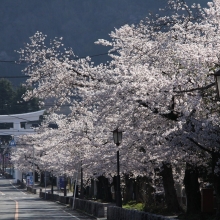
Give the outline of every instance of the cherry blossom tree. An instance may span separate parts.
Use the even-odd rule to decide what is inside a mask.
[[[187,16],[181,14],[166,18],[163,17],[153,21],[153,28],[154,32],[152,32],[152,22],[148,20],[145,25],[142,23],[136,27],[127,25],[117,30],[111,34],[112,42],[101,40],[97,42],[104,45],[113,47],[111,51],[117,51],[119,55],[110,55],[113,59],[111,65],[113,74],[109,78],[111,81],[114,76],[116,78],[111,91],[104,91],[104,93],[109,95],[105,100],[101,99],[103,93],[95,100],[99,101],[99,111],[109,114],[106,109],[111,109],[111,112],[115,112],[120,111],[120,119],[115,121],[125,126],[127,122],[131,122],[132,108],[138,109],[138,104],[151,110],[150,114],[157,113],[164,117],[174,120],[179,120],[182,124],[186,123],[186,118],[196,111],[195,117],[200,118],[219,121],[218,116],[213,110],[217,110],[218,107],[215,101],[215,94],[212,88],[214,86],[212,73],[218,66],[218,59],[219,55],[218,50],[219,35],[218,22],[215,18],[218,18],[218,12],[219,2],[215,1],[209,4],[210,9],[201,9],[198,5],[195,15],[193,13],[185,3],[181,1],[174,5],[175,9],[180,10],[185,9]],[[175,161],[175,158],[181,158],[186,153],[175,151],[175,154],[167,144],[172,159],[167,161]],[[142,124],[138,120],[138,128],[142,131],[148,126]],[[169,22],[169,32],[161,27],[161,22],[166,25],[166,29]],[[109,100],[117,103],[114,110]],[[154,120],[152,123],[161,123],[161,118],[157,117],[159,121]],[[132,128],[135,130],[130,123],[125,129]],[[109,121],[106,122],[106,115],[104,115],[104,122],[109,125]],[[166,152],[162,148],[156,152]],[[160,130],[155,133],[159,138]],[[169,128],[162,127],[163,131]],[[163,162],[166,158],[160,157]]]
[[[21,60],[27,62],[28,66],[24,69],[24,73],[30,77],[27,81],[27,86],[34,86],[34,90],[26,93],[23,99],[28,100],[34,97],[41,99],[54,98],[54,106],[49,109],[51,113],[58,110],[65,103],[71,104],[71,114],[67,117],[59,118],[60,125],[58,130],[49,130],[43,125],[39,130],[39,134],[33,135],[34,142],[39,148],[39,166],[47,166],[50,170],[71,175],[81,160],[84,168],[84,178],[102,175],[112,178],[116,173],[116,153],[117,149],[112,140],[112,131],[116,128],[123,130],[123,143],[119,146],[121,171],[134,177],[146,175],[152,178],[155,168],[160,167],[162,174],[166,168],[184,161],[190,163],[204,163],[202,155],[209,153],[212,141],[215,146],[215,150],[210,152],[218,152],[218,136],[211,136],[205,132],[201,133],[199,129],[207,131],[209,123],[213,124],[212,129],[217,129],[219,125],[218,103],[215,94],[213,73],[219,66],[219,18],[220,0],[215,0],[209,3],[207,9],[195,4],[189,6],[182,0],[168,1],[168,12],[166,16],[151,15],[137,25],[125,25],[110,34],[111,41],[100,39],[95,43],[111,47],[109,54],[111,61],[106,64],[94,66],[89,57],[85,59],[79,59],[72,50],[64,48],[60,39],[53,40],[48,48],[44,43],[46,36],[39,32],[30,38],[31,42],[25,48],[20,50]],[[190,119],[191,124],[197,121],[201,124],[195,132],[185,129],[188,125]],[[24,161],[24,153],[17,152],[16,161]],[[218,159],[216,157],[213,172],[219,168]],[[199,149],[203,153],[191,154]],[[218,191],[218,180],[214,189]],[[24,141],[27,142],[28,137],[24,137]],[[216,171],[215,176],[219,178]],[[44,151],[44,156],[40,155]]]

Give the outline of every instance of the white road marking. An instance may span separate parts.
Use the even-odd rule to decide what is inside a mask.
[[[64,218],[71,218],[72,220],[72,216],[62,216],[57,215],[53,216],[48,216],[51,217],[59,217],[63,219]]]
[[[80,219],[73,215],[69,213],[64,210],[63,209],[64,212],[70,215],[70,217],[76,218],[77,220],[81,220]]]
[[[67,217],[65,218],[69,217],[72,217],[78,220],[81,220],[79,218],[66,211],[61,208],[47,209],[49,208],[41,209],[43,208],[36,209],[26,208],[28,209],[24,208],[25,212],[26,210],[29,211],[34,211],[32,210],[42,211],[46,210],[47,211],[54,211],[61,210],[71,216],[58,216],[61,217]]]
[[[15,189],[24,194],[27,195],[26,193],[20,190],[15,186],[13,185],[11,181],[10,182],[10,183]]]
[[[6,195],[4,193],[0,191],[1,195]]]
[[[54,211],[61,210],[69,215],[70,216],[63,216],[55,215],[59,217],[60,217],[64,218],[62,217],[68,218],[72,217],[78,220],[80,220],[80,219],[70,213],[69,213],[66,211],[62,209],[58,208],[51,209],[45,208],[46,209],[40,208],[24,208],[21,210],[28,211]]]
[[[45,211],[43,210],[52,211],[56,211],[59,209],[55,209],[41,208],[22,208],[22,210],[27,211],[34,211],[32,210],[41,211]]]

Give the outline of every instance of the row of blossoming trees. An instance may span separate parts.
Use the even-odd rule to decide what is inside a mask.
[[[25,147],[21,147],[15,152],[12,160],[17,167],[27,170],[31,168],[31,157],[34,145],[36,152],[35,161],[39,169],[51,171],[56,175],[65,174],[71,177],[78,168],[77,164],[82,161],[84,172],[84,179],[96,178],[103,175],[111,179],[116,173],[116,148],[112,139],[112,131],[116,128],[123,130],[123,141],[120,147],[120,158],[121,174],[135,178],[144,176],[150,179],[152,186],[157,172],[162,178],[168,208],[178,211],[179,207],[175,199],[174,182],[169,180],[174,179],[185,183],[186,193],[188,200],[188,212],[199,209],[199,195],[190,191],[191,186],[199,190],[198,178],[204,176],[213,184],[217,197],[217,216],[220,210],[220,183],[219,168],[220,164],[219,105],[217,100],[213,73],[220,67],[220,0],[214,0],[208,4],[207,9],[195,4],[188,6],[183,0],[171,0],[163,12],[167,16],[151,15],[136,25],[125,25],[110,34],[111,41],[100,39],[95,43],[110,47],[109,53],[110,61],[106,64],[94,65],[89,57],[82,59],[78,58],[71,49],[64,48],[60,39],[56,38],[47,47],[45,41],[46,35],[38,32],[33,36],[25,47],[19,51],[21,61],[28,64],[24,71],[29,77],[25,84],[34,87],[33,91],[29,91],[24,95],[24,99],[28,100],[34,97],[44,100],[51,98],[55,101],[49,110],[50,114],[36,131],[34,135],[23,136],[19,143],[26,143]],[[68,116],[52,113],[58,112],[62,106],[69,104],[71,112]],[[47,124],[52,122],[58,124],[58,129],[49,129]]]

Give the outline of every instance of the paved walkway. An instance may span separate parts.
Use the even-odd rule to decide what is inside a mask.
[[[44,192],[46,191],[47,193],[51,193],[51,185],[45,186],[47,187],[43,186],[40,186],[40,182],[35,182],[34,187],[32,188],[36,189],[38,195],[41,189],[43,193]],[[53,188],[54,194],[63,195],[64,195],[64,194],[63,190],[60,190],[56,187],[58,186],[53,186]],[[67,196],[73,196],[73,192],[72,192],[68,190],[67,191]],[[24,178],[23,182],[25,185],[25,189],[26,187],[26,181]]]

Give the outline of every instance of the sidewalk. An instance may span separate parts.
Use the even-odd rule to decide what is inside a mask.
[[[45,186],[40,186],[40,184],[39,186],[40,182],[35,182],[35,183],[33,187],[31,186],[29,187],[36,189],[36,193],[39,194],[40,190],[42,190],[42,192],[51,193],[51,185],[46,186],[46,189]],[[57,186],[53,186],[53,193],[56,194],[64,196],[64,193],[62,189],[62,191],[57,188]],[[67,196],[73,196],[73,192],[72,192],[68,190],[67,191],[66,197]],[[26,184],[26,180],[24,178],[23,183],[25,184],[25,188],[27,188]]]
[[[47,186],[46,188],[42,186],[39,186],[39,182],[37,182],[35,183],[33,188],[35,188],[38,195],[41,189],[43,191],[41,192],[51,193],[51,185]],[[58,189],[57,186],[53,186],[53,193],[56,194],[64,196],[64,192]],[[73,196],[73,192],[67,190],[66,196]]]

